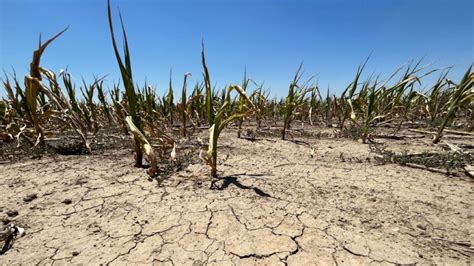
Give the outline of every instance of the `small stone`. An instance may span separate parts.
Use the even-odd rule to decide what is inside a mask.
[[[37,194],[30,194],[25,197],[23,199],[24,202],[30,202],[37,198]]]
[[[8,210],[6,214],[10,217],[14,217],[18,215],[19,214],[17,210]]]
[[[72,200],[70,199],[66,199],[61,202],[67,205],[71,204],[72,202]]]
[[[374,223],[376,224],[372,224],[371,227],[373,229],[378,229],[382,227],[383,226],[379,223]]]
[[[426,230],[427,229],[425,225],[419,224],[418,223],[417,228],[418,228],[422,230]]]
[[[77,251],[73,251],[72,254],[72,256],[78,256],[80,253]]]

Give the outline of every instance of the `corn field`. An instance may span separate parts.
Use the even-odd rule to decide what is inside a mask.
[[[135,9],[135,17],[153,19],[153,23],[127,28],[135,20],[116,11],[109,0],[102,5],[71,1],[64,7],[51,0],[34,6],[28,1],[7,1],[0,6],[18,11],[0,14],[19,18],[0,28],[18,39],[0,40],[20,51],[24,37],[51,20],[48,16],[37,17],[38,10],[48,11],[56,22],[64,20],[83,25],[97,25],[97,32],[74,32],[68,26],[40,39],[26,59],[1,47],[7,61],[25,61],[26,71],[6,70],[0,76],[0,185],[0,265],[90,265],[416,265],[471,265],[474,249],[472,238],[472,192],[474,188],[474,64],[464,56],[467,49],[465,32],[473,28],[456,21],[472,20],[472,14],[451,11],[469,9],[463,0],[435,3],[370,1],[336,4],[331,1],[259,1],[254,5],[247,1],[203,1],[191,4],[178,1],[124,1],[126,15]],[[63,49],[69,56],[68,41],[71,35],[88,43],[74,41],[76,59],[93,69],[92,79],[83,78],[71,68],[53,71]],[[459,65],[444,67],[416,58],[389,69],[387,58],[414,57],[422,51],[449,58]],[[365,50],[392,51],[395,46],[398,54],[383,56],[383,74],[370,71],[381,62]],[[301,54],[328,64],[319,74],[310,73],[311,63],[299,63]],[[152,72],[163,80],[140,79],[142,68],[156,69],[171,62],[172,68]],[[436,39],[437,43],[427,41],[433,30],[455,38]],[[332,81],[339,86],[321,86],[333,74],[346,78]],[[424,42],[392,36],[412,36],[413,32],[428,39]],[[440,8],[456,15],[440,21]],[[409,9],[414,14],[407,23],[399,19]],[[380,41],[358,43],[357,37],[372,41],[368,36],[376,36]],[[28,24],[31,28],[20,31],[9,27]],[[318,43],[312,48],[320,33],[326,43]],[[183,68],[179,66],[195,57],[195,62]],[[344,32],[352,42],[339,41]],[[325,57],[330,52],[338,51],[337,58]],[[389,36],[394,43],[380,45]],[[241,60],[253,60],[248,68]],[[284,38],[304,34],[304,38]],[[253,72],[268,68],[273,72]],[[343,16],[343,24],[334,22]]]
[[[161,158],[169,156],[170,147],[177,147],[180,138],[189,138],[196,130],[209,129],[209,143],[202,143],[201,157],[210,167],[210,176],[217,179],[217,150],[220,133],[228,127],[237,127],[239,139],[244,128],[253,128],[258,131],[267,128],[280,128],[281,139],[285,141],[295,124],[305,124],[311,127],[332,127],[340,138],[351,136],[365,143],[371,143],[379,127],[393,125],[394,134],[405,125],[416,124],[432,129],[432,143],[439,143],[446,129],[451,127],[469,132],[474,129],[474,76],[472,65],[467,68],[461,80],[453,81],[447,78],[450,69],[431,69],[420,61],[413,62],[396,69],[385,80],[378,75],[363,79],[364,69],[368,59],[357,68],[353,81],[338,95],[331,94],[329,88],[325,98],[311,77],[304,79],[303,64],[298,67],[292,79],[289,74],[288,96],[279,99],[271,96],[271,92],[245,74],[241,85],[231,85],[220,88],[214,86],[211,78],[212,66],[207,66],[203,43],[202,52],[202,81],[188,88],[187,79],[192,73],[184,73],[180,100],[175,100],[171,83],[167,90],[156,88],[147,84],[137,85],[133,78],[131,61],[132,57],[122,19],[121,30],[124,45],[120,49],[113,25],[113,16],[109,3],[108,14],[110,35],[121,78],[121,83],[107,85],[106,77],[98,77],[90,84],[73,80],[67,70],[55,73],[41,64],[42,54],[47,49],[54,49],[58,38],[67,33],[67,28],[38,46],[33,53],[29,74],[24,77],[5,72],[2,81],[7,96],[0,101],[0,139],[4,142],[14,142],[19,147],[46,147],[49,140],[60,135],[77,136],[81,141],[80,153],[86,154],[94,152],[90,145],[97,133],[115,129],[125,135],[131,135],[135,152],[135,165],[142,168],[144,155],[150,166],[148,174],[153,177],[158,175],[157,162]],[[426,84],[426,76],[439,76],[434,84]],[[157,140],[159,145],[151,145],[150,139]],[[180,128],[180,133],[172,132],[172,128]]]

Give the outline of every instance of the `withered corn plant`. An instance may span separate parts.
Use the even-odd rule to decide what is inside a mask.
[[[12,140],[21,132],[20,127],[27,122],[23,121],[27,111],[26,99],[24,93],[24,91],[21,87],[16,76],[16,74],[14,71],[12,78],[14,85],[11,84],[8,76],[5,72],[5,77],[3,83],[5,90],[7,94],[7,98],[4,102],[4,112],[2,115],[2,124],[4,132],[2,134],[2,140]]]
[[[202,122],[203,119],[204,121],[205,115],[205,97],[203,96],[204,84],[203,82],[199,82],[195,84],[191,97],[192,99],[196,99],[189,103],[189,116],[191,121],[193,125],[193,127],[200,127]]]
[[[266,119],[269,111],[269,96],[270,92],[268,91],[264,91],[263,88],[264,84],[262,83],[251,96],[252,102],[256,109],[255,111],[256,113],[255,117],[257,125],[257,129],[261,129],[261,124],[264,119]]]
[[[187,95],[187,78],[192,75],[190,74],[192,73],[185,73],[184,76],[181,99],[181,103],[177,105],[177,109],[178,109],[181,115],[182,129],[182,136],[185,137],[187,136],[187,119],[193,114],[192,111],[192,106],[193,102],[200,100],[203,97],[199,93],[193,96],[191,96],[188,100]]]
[[[110,90],[110,94],[113,106],[114,112],[116,117],[116,121],[118,122],[121,127],[124,134],[126,135],[130,134],[128,132],[128,128],[125,121],[126,115],[125,109],[120,100],[120,93],[119,84],[113,84],[113,88],[114,89]]]
[[[25,89],[23,93],[18,82],[14,76],[17,95],[21,95],[22,99],[21,104],[16,107],[24,109],[20,112],[27,118],[20,117],[19,121],[22,125],[16,136],[19,145],[20,136],[23,136],[31,143],[27,136],[31,134],[31,128],[33,128],[33,134],[36,134],[36,141],[34,145],[40,144],[44,145],[45,133],[44,125],[50,125],[51,121],[59,122],[62,126],[71,128],[79,134],[83,141],[85,152],[90,153],[91,149],[87,137],[87,131],[78,113],[73,110],[69,100],[64,96],[54,73],[47,69],[40,66],[41,57],[47,46],[67,30],[67,28],[42,44],[40,40],[38,49],[33,52],[33,59],[30,65],[30,74],[25,76]],[[16,102],[16,95],[13,95],[11,87],[7,78],[5,86],[12,102]],[[45,77],[49,84],[48,87],[42,82]]]
[[[97,88],[97,95],[101,106],[102,111],[101,113],[106,117],[108,126],[112,126],[114,122],[113,118],[112,117],[111,112],[109,109],[109,105],[106,99],[106,94],[103,87],[103,80],[100,81],[100,82],[96,84]]]
[[[151,136],[157,135],[155,128],[154,122],[155,122],[157,116],[157,112],[156,97],[155,89],[148,85],[145,80],[145,84],[140,95],[139,99],[139,104],[142,108],[142,112],[141,112],[144,117],[144,122],[146,123],[147,127],[150,132]]]
[[[241,89],[245,92],[247,92],[247,89],[250,82],[256,83],[251,80],[253,79],[247,78],[247,73],[245,69]],[[244,96],[240,96],[239,98],[238,105],[238,112],[242,113],[245,111],[246,105],[246,100]],[[244,120],[244,117],[239,117],[238,120],[238,127],[237,138],[240,138],[241,136],[243,120]]]
[[[346,120],[350,118],[350,119],[355,120],[355,114],[353,106],[354,104],[354,96],[358,87],[360,78],[363,71],[369,59],[368,57],[365,62],[359,65],[354,79],[346,88],[342,93],[340,97],[338,98],[334,96],[332,103],[334,104],[334,112],[337,116],[339,128],[341,131],[345,128],[345,124]],[[329,88],[328,90],[328,112],[330,112],[332,117],[331,101],[329,97]]]
[[[355,100],[349,99],[351,114],[351,119],[356,125],[359,122],[356,115],[358,112],[361,122],[362,142],[365,143],[370,139],[370,130],[375,122],[394,115],[400,106],[401,98],[405,96],[407,88],[413,88],[415,83],[420,83],[423,77],[433,73],[433,70],[419,76],[415,75],[422,70],[419,66],[421,59],[414,67],[408,66],[405,72],[402,76],[400,80],[391,86],[387,87],[387,83],[403,68],[399,68],[384,82],[379,82],[377,77],[373,83],[368,79],[363,85],[357,95]]]
[[[320,103],[320,99],[319,101],[318,98],[321,99],[321,97],[318,86],[315,86],[311,92],[309,100],[308,120],[309,120],[311,126],[313,126],[314,125],[313,120],[313,113],[315,113],[319,110],[318,109]]]
[[[433,139],[433,143],[438,143],[441,139],[443,131],[448,122],[451,120],[457,111],[464,107],[471,107],[474,100],[474,87],[473,89],[474,81],[474,74],[472,71],[472,64],[467,70],[460,83],[456,85],[450,96],[448,101],[444,108],[446,110],[446,114],[440,126],[436,135]]]
[[[428,92],[424,94],[420,93],[424,100],[425,110],[428,117],[431,123],[431,124],[435,124],[436,121],[442,116],[443,108],[449,100],[450,94],[450,89],[451,91],[450,85],[447,81],[447,77],[449,70],[442,72],[436,82]]]
[[[76,97],[76,89],[71,77],[70,72],[69,74],[66,70],[59,74],[62,76],[63,83],[67,93],[69,100],[69,104],[70,102],[73,111],[77,113],[81,113],[81,111],[79,107],[78,101]]]
[[[420,67],[421,59],[413,66],[409,65],[397,84],[389,91],[384,100],[383,105],[387,106],[390,110],[389,121],[398,119],[398,125],[396,130],[399,131],[404,121],[408,119],[409,114],[414,113],[416,110],[417,105],[421,106],[420,102],[423,97],[419,90],[415,88],[415,85],[421,85],[421,80],[426,76],[430,75],[439,69],[435,69],[424,73],[419,73],[426,67]],[[398,70],[391,76],[393,77],[398,71]],[[420,114],[415,114],[419,116],[420,118]]]
[[[56,76],[53,72],[46,69],[41,69],[42,73],[48,80],[50,85],[47,87],[37,80],[34,80],[41,88],[43,92],[47,97],[50,102],[52,107],[50,111],[51,113],[51,118],[61,122],[65,126],[72,128],[81,137],[86,153],[91,153],[91,148],[88,139],[87,131],[87,127],[81,118],[80,113],[74,111],[70,102],[68,98],[63,94],[58,82]]]
[[[120,54],[116,42],[113,28],[112,13],[111,14],[110,0],[107,0],[109,29],[111,34],[112,43],[115,55],[121,74],[126,93],[129,110],[130,118],[127,117],[126,122],[128,129],[132,132],[135,143],[135,165],[140,168],[143,164],[143,152],[147,155],[150,165],[148,172],[149,176],[155,176],[158,170],[157,167],[156,157],[153,149],[147,140],[144,134],[143,125],[141,118],[138,113],[139,109],[136,92],[133,80],[131,62],[127,38],[121,15],[120,16],[124,45],[124,59]]]
[[[311,80],[311,78],[303,84],[299,84],[303,74],[301,70],[302,70],[302,65],[301,63],[289,87],[288,95],[286,97],[285,102],[283,108],[283,116],[284,123],[282,131],[282,140],[286,140],[286,130],[290,127],[293,117],[306,102],[305,98],[307,93],[311,92],[313,89],[313,87],[309,87],[308,84]]]
[[[39,144],[44,145],[44,135],[42,125],[41,125],[43,121],[47,120],[51,113],[46,110],[44,95],[42,88],[42,77],[40,63],[42,55],[49,44],[50,44],[67,30],[66,28],[44,43],[39,42],[38,49],[34,51],[32,61],[30,65],[30,74],[25,76],[25,106],[26,116],[33,128],[36,139],[37,139],[35,145]],[[43,105],[38,105],[38,103],[43,103]]]
[[[333,110],[335,110],[336,109],[332,107],[336,104],[333,104],[332,99],[330,95],[330,91],[328,86],[326,97],[326,100],[324,104],[324,110],[325,108],[324,117],[324,122],[327,127],[331,127],[332,126]]]
[[[217,177],[217,147],[220,134],[226,126],[227,124],[236,119],[247,116],[249,112],[240,113],[235,110],[229,113],[229,109],[231,102],[231,92],[236,91],[245,101],[250,108],[248,109],[256,110],[249,97],[245,93],[242,88],[236,85],[231,85],[223,89],[224,93],[224,97],[222,99],[222,104],[218,105],[218,100],[214,97],[211,86],[211,82],[209,73],[205,59],[204,44],[202,50],[202,63],[205,88],[205,105],[209,126],[209,143],[207,152],[205,154],[201,154],[201,158],[210,166],[211,170],[210,175],[212,180],[211,185],[211,189],[214,185],[214,181]]]
[[[97,106],[94,102],[94,94],[97,89],[99,85],[103,80],[103,78],[94,77],[94,83],[87,85],[83,78],[83,87],[80,87],[85,103],[82,105],[83,109],[83,113],[85,116],[88,123],[88,130],[97,133],[99,129],[99,124],[97,110]]]
[[[174,99],[172,83],[172,72],[170,69],[170,74],[168,90],[167,94],[163,96],[162,103],[163,106],[162,110],[163,114],[168,120],[171,126],[173,126],[174,122]]]

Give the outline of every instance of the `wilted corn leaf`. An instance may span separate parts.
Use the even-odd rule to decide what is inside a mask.
[[[141,149],[145,154],[147,156],[150,163],[150,169],[148,170],[148,174],[152,177],[156,175],[157,171],[157,163],[156,156],[153,149],[151,145],[146,138],[141,132],[134,124],[131,116],[127,116],[126,119],[127,125],[130,132],[132,132],[134,139],[136,143],[139,143]]]
[[[213,124],[209,129],[209,141],[208,150],[206,155],[207,159],[208,157],[209,159],[205,161],[208,161],[211,157],[212,159],[212,154],[214,150],[214,144],[216,136],[215,135],[215,124]]]

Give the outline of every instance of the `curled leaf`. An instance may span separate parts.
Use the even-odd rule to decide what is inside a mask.
[[[142,133],[135,125],[132,120],[132,116],[127,116],[126,119],[126,123],[128,128],[133,135],[133,137],[136,143],[138,143],[140,147],[145,154],[147,156],[150,163],[150,170],[149,168],[148,173],[151,177],[155,176],[158,170],[157,167],[157,163],[156,156],[153,149],[151,145],[144,135]]]

